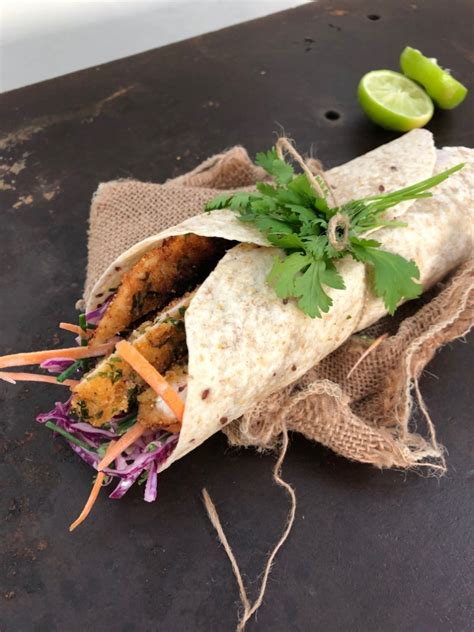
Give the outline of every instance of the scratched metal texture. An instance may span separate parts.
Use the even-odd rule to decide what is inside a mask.
[[[130,177],[157,182],[188,170],[209,155],[239,142],[252,152],[268,147],[281,128],[293,136],[302,152],[312,149],[329,167],[394,138],[367,121],[355,101],[356,84],[363,73],[377,67],[397,68],[398,52],[409,43],[438,58],[472,88],[472,4],[467,0],[355,1],[324,1],[2,95],[0,99],[0,240],[0,352],[68,345],[70,335],[57,331],[57,321],[75,319],[74,303],[80,294],[84,275],[89,200],[100,181]],[[0,384],[0,480],[1,492],[0,631],[218,631],[235,629],[238,594],[228,563],[202,508],[200,491],[205,485],[213,496],[253,594],[266,554],[284,526],[288,505],[283,493],[270,482],[273,456],[229,449],[223,436],[216,436],[162,475],[159,484],[159,501],[150,505],[143,502],[141,489],[134,489],[120,502],[101,497],[87,523],[71,536],[66,529],[88,495],[92,471],[34,421],[36,413],[47,410],[65,393],[56,386]],[[472,348],[460,341],[438,353],[421,382],[441,443],[448,447],[449,474],[440,481],[349,462],[294,435],[284,467],[284,476],[295,487],[298,499],[297,519],[290,538],[278,557],[261,611],[247,630],[357,632],[460,632],[472,629],[472,520]],[[439,145],[473,145],[472,105],[469,100],[454,112],[437,112],[430,126]],[[336,112],[337,119],[325,118],[328,111]]]

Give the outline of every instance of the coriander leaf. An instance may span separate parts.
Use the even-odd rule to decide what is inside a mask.
[[[313,203],[316,199],[316,194],[311,185],[306,175],[305,174],[301,174],[294,177],[291,182],[288,183],[288,189],[299,195],[300,197],[304,198],[307,203]]]
[[[302,275],[297,277],[295,281],[295,292],[299,296],[298,305],[310,318],[321,317],[321,312],[328,312],[333,302],[331,298],[324,290],[323,284],[336,289],[345,289],[344,281],[332,265],[327,269],[325,261],[313,259],[311,264]]]
[[[285,204],[286,208],[287,208],[298,216],[301,221],[305,222],[313,222],[316,218],[315,214],[313,210],[305,206],[294,204]]]
[[[373,273],[373,289],[375,294],[382,298],[389,313],[393,315],[398,305],[402,299],[408,300],[416,298],[422,293],[422,286],[412,279],[419,279],[420,273],[416,263],[401,256],[370,246],[351,243],[351,251],[355,259],[371,266]]]
[[[275,219],[270,216],[265,215],[255,217],[255,224],[258,229],[262,232],[272,234],[293,234],[293,230],[291,226],[284,222]]]
[[[266,234],[267,238],[270,243],[279,248],[286,250],[299,250],[304,248],[304,244],[296,234],[291,233],[286,235],[280,234]]]
[[[299,239],[298,235],[293,232],[293,227],[283,222],[268,216],[257,216],[254,220],[255,225],[260,231],[264,233],[268,240],[274,245],[280,248],[293,250],[296,249],[302,249],[304,246],[303,242]]]
[[[253,196],[249,193],[243,192],[237,192],[231,197],[230,202],[230,208],[233,210],[238,210],[241,208],[246,208]]]
[[[276,198],[279,204],[283,205],[290,204],[295,204],[300,205],[304,204],[304,198],[301,197],[295,192],[283,187],[279,187],[277,190],[277,194]]]
[[[382,244],[376,240],[372,239],[364,239],[355,237],[351,237],[350,240],[351,244],[361,246],[364,248],[379,248]]]
[[[319,217],[315,216],[311,222],[306,222],[302,223],[299,231],[300,237],[318,236],[322,233],[326,233],[327,229],[327,221]]]
[[[276,293],[280,298],[284,299],[295,296],[295,278],[298,273],[310,264],[312,260],[309,256],[302,253],[294,253],[282,259],[278,257],[274,257],[273,261],[273,265],[271,270],[267,277],[267,282],[274,288]]]
[[[208,212],[215,210],[224,208],[228,208],[231,200],[233,196],[226,193],[224,193],[217,196],[205,204],[205,211]]]
[[[275,148],[267,152],[261,152],[257,153],[255,163],[264,168],[270,175],[274,177],[278,184],[288,184],[292,179],[294,175],[293,167],[284,161],[278,158]]]
[[[321,198],[316,198],[315,202],[314,203],[317,210],[323,212],[328,218],[330,209],[325,199]]]
[[[325,261],[326,265],[325,269],[321,274],[321,281],[326,285],[333,288],[342,290],[346,288],[345,283],[343,277],[339,273],[334,265],[331,261]]]
[[[274,197],[278,195],[278,189],[270,184],[261,182],[257,182],[256,185],[257,190],[262,194],[269,197]]]
[[[272,174],[276,181],[280,184],[288,184],[293,177],[295,173],[292,166],[282,160],[274,160]]]
[[[270,213],[276,210],[278,205],[276,201],[272,198],[267,196],[263,196],[258,198],[252,199],[250,206],[252,210],[256,213],[261,214],[266,213]]]
[[[270,174],[273,165],[273,161],[278,160],[278,156],[274,147],[272,149],[266,152],[257,152],[255,160],[255,164],[262,167],[266,171]]]
[[[321,235],[317,236],[304,237],[304,245],[305,249],[313,255],[317,259],[322,259],[324,256],[325,250],[328,244],[328,239],[326,235]]]

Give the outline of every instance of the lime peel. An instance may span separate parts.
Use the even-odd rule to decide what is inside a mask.
[[[402,52],[400,58],[400,65],[402,70],[405,75],[421,84],[437,106],[443,109],[452,109],[459,105],[465,98],[468,92],[467,88],[452,76],[449,70],[441,68],[436,59],[426,57],[418,50],[407,46]]]
[[[416,83],[400,73],[389,70],[376,70],[363,75],[358,87],[358,96],[360,104],[369,118],[374,122],[386,129],[402,132],[406,132],[426,125],[432,117],[434,110],[433,102],[423,89]]]

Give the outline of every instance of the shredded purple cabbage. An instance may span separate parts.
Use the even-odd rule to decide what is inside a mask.
[[[40,423],[44,423],[49,420],[52,420],[56,422],[62,422],[66,420],[69,414],[71,402],[71,397],[65,403],[58,402],[56,403],[54,409],[48,413],[44,413],[37,415],[36,420]],[[62,427],[60,423],[57,424]]]
[[[141,481],[146,477],[144,496],[145,502],[153,502],[157,496],[157,486],[158,470],[172,452],[178,440],[178,434],[171,434],[162,430],[149,430],[121,455],[115,459],[115,469],[107,468],[103,470],[108,478],[107,485],[115,478],[120,481],[108,497],[119,500],[141,476]],[[82,446],[65,439],[73,451],[84,461],[96,470],[99,462],[104,455],[107,444],[112,440],[121,437],[119,425],[132,417],[130,413],[119,415],[111,419],[106,427],[97,428],[74,417],[71,411],[71,397],[65,403],[57,402],[51,411],[37,416],[37,421],[43,424],[50,420],[60,428],[71,434]],[[59,357],[42,362],[41,367],[53,373],[61,373],[72,364],[71,360]],[[99,308],[86,314],[87,323],[97,325],[105,312],[112,295]]]
[[[145,488],[144,499],[147,502],[152,502],[156,500],[157,494],[157,465],[155,460],[150,465],[148,471],[148,475]]]
[[[107,468],[103,470],[108,477],[121,479],[109,497],[115,499],[121,498],[133,484],[144,472],[148,472],[147,480],[144,497],[147,502],[155,501],[157,494],[157,473],[160,465],[164,463],[174,449],[178,439],[178,434],[171,434],[161,430],[156,431],[150,430],[124,452],[115,462],[115,468]],[[113,439],[118,439],[120,435],[117,430],[120,422],[124,419],[123,415],[112,419],[109,423],[109,429],[97,428],[76,420],[71,413],[71,399],[64,403],[58,402],[50,412],[37,415],[37,422],[44,423],[50,420],[82,442],[90,447],[90,450],[68,441],[69,446],[79,457],[96,470],[105,450],[105,446]]]
[[[115,294],[111,294],[101,305],[101,306],[92,311],[86,313],[86,323],[93,325],[98,325],[108,306],[114,295]]]
[[[40,368],[48,370],[48,372],[55,374],[60,374],[68,368],[74,363],[74,360],[67,358],[56,357],[58,358],[51,358],[42,362],[40,365]]]

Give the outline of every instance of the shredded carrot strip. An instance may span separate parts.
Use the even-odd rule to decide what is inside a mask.
[[[184,404],[178,394],[168,383],[165,379],[140,353],[136,348],[126,341],[120,341],[115,348],[118,353],[142,378],[166,403],[179,421],[182,421],[184,413]]]
[[[362,354],[347,374],[346,379],[349,379],[354,372],[357,368],[369,354],[373,351],[388,337],[388,333],[385,333],[375,340]]]
[[[37,364],[49,359],[58,357],[72,359],[79,359],[104,355],[110,352],[113,348],[115,342],[109,342],[100,345],[94,346],[75,347],[63,349],[54,349],[35,352],[15,354],[0,356],[0,368],[4,368]]]
[[[145,431],[145,427],[137,422],[117,441],[113,444],[113,448],[108,451],[98,465],[99,472],[108,467],[118,456],[138,439]]]
[[[8,372],[0,371],[0,379],[8,382],[14,384],[18,381],[23,381],[44,382],[53,384],[69,386],[71,387],[75,386],[80,382],[77,380],[66,379],[62,382],[57,381],[56,377],[52,376],[40,375],[32,373],[12,372]]]
[[[70,332],[75,333],[83,337],[89,338],[91,334],[90,333],[89,331],[85,331],[78,325],[73,324],[65,322],[60,322],[59,324],[59,328]]]
[[[87,517],[91,511],[97,499],[105,477],[105,474],[101,472],[98,472],[97,476],[92,488],[89,496],[82,511],[77,519],[70,525],[69,530],[71,532],[79,526]],[[111,442],[108,447],[105,454],[106,455],[112,451],[115,443]]]

